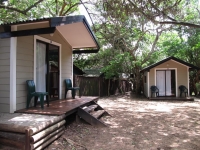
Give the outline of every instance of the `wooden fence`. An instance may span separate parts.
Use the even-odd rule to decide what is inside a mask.
[[[124,93],[130,91],[130,85],[127,80],[109,80],[102,77],[89,77],[77,75],[75,75],[74,78],[74,86],[76,86],[80,87],[81,95],[84,96],[100,96],[98,97],[108,96],[109,94],[112,95],[120,93]],[[109,84],[110,84],[110,88],[109,88]],[[109,93],[108,91],[108,87],[109,89]]]

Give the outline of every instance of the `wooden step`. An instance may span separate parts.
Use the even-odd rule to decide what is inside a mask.
[[[82,109],[84,108],[79,107],[78,110],[77,115],[84,120],[90,124],[97,127],[107,127],[107,125],[105,124],[100,120],[96,118],[90,113],[89,113],[84,110]],[[95,113],[94,112],[96,113],[98,111],[94,111],[91,113]]]
[[[93,111],[95,111],[93,110],[99,106],[97,105],[91,105],[89,106],[83,107],[83,110],[89,113]]]
[[[105,111],[106,110],[97,110],[99,111],[94,111],[89,114],[93,114],[91,115],[98,119]]]

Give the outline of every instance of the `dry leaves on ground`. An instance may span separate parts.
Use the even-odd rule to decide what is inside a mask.
[[[125,96],[114,96],[100,99],[98,103],[110,113],[113,117],[107,116],[101,119],[109,126],[106,128],[97,128],[85,123],[79,124],[75,122],[67,126],[64,134],[47,148],[49,150],[97,150],[167,150],[200,150],[200,101],[196,98],[194,102],[172,101],[150,101],[145,98],[139,98],[130,99],[129,96],[123,95]]]

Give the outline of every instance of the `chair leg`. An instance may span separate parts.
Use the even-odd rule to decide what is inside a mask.
[[[38,99],[37,95],[36,97],[35,95],[34,102],[34,107],[36,107]]]
[[[49,107],[49,95],[46,95],[47,106]]]
[[[31,96],[27,96],[27,103],[26,108],[28,109],[31,99]]]
[[[79,98],[81,98],[81,90],[79,88]]]
[[[40,95],[40,101],[42,110],[44,107],[44,95]]]
[[[72,98],[75,99],[75,89],[72,89]]]

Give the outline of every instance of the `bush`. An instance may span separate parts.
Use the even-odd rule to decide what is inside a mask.
[[[196,83],[195,85],[197,90],[197,94],[199,95],[200,89],[200,83]]]

